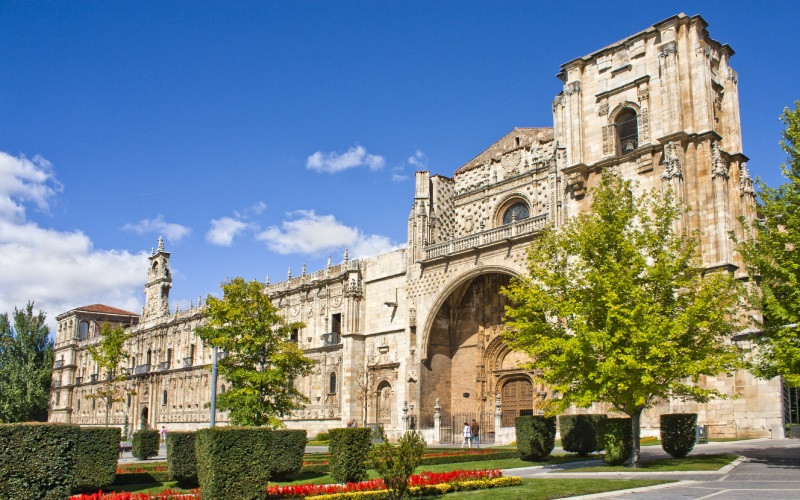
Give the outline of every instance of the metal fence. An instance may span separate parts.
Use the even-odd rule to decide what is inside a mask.
[[[494,412],[470,412],[448,413],[441,412],[440,417],[439,442],[443,444],[458,444],[463,442],[463,428],[465,423],[471,424],[473,419],[479,424],[479,439],[481,444],[495,444],[495,416]],[[435,428],[435,418],[434,414],[426,414],[421,416],[419,421],[421,429],[430,429]]]

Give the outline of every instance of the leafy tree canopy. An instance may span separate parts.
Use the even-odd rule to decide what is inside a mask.
[[[796,101],[794,110],[785,109],[781,119],[786,126],[780,145],[788,156],[788,161],[780,167],[787,181],[776,188],[769,187],[758,180],[760,202],[758,209],[761,217],[754,222],[755,238],[739,243],[739,249],[746,261],[749,273],[760,278],[760,294],[756,299],[756,305],[764,315],[763,336],[757,339],[760,345],[757,370],[760,376],[769,377],[780,375],[792,385],[800,386],[800,312],[800,101]],[[747,222],[743,220],[744,225],[749,229]]]
[[[205,313],[206,325],[196,328],[196,334],[207,343],[224,351],[228,355],[219,361],[219,372],[231,385],[231,389],[218,396],[217,407],[221,410],[229,410],[231,419],[236,425],[272,426],[280,426],[279,418],[292,410],[302,408],[307,399],[294,387],[293,380],[310,372],[313,361],[306,357],[296,343],[288,340],[292,329],[304,327],[301,323],[287,324],[264,292],[265,284],[255,280],[247,282],[242,278],[236,278],[222,284],[223,299],[208,296]]]
[[[12,327],[7,313],[0,315],[0,422],[46,421],[53,364],[53,342],[49,335],[49,329],[45,323],[45,313],[41,311],[34,315],[34,304],[30,301],[23,310],[15,308]]]
[[[102,386],[87,397],[105,400],[106,406],[105,421],[106,427],[109,422],[110,410],[113,403],[123,401],[125,394],[133,394],[133,391],[127,390],[123,383],[129,376],[119,368],[122,363],[128,355],[125,349],[125,344],[132,335],[120,327],[112,328],[107,324],[102,324],[99,342],[88,347],[89,354],[95,362],[104,378]]]
[[[585,408],[595,402],[607,402],[631,417],[634,446],[631,462],[638,466],[640,413],[661,398],[676,396],[701,401],[723,394],[699,384],[700,376],[730,372],[742,366],[741,352],[728,342],[736,327],[733,320],[740,295],[738,285],[729,272],[703,274],[697,257],[698,235],[675,231],[684,213],[668,191],[665,197],[653,191],[635,198],[631,183],[607,173],[593,192],[592,210],[578,216],[560,231],[548,231],[534,242],[529,250],[528,277],[514,279],[504,292],[510,300],[506,313],[509,330],[507,338],[513,348],[523,350],[536,360],[531,366],[560,397],[546,403],[550,414],[574,405]]]

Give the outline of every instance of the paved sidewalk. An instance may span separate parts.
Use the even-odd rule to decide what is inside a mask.
[[[655,487],[588,495],[577,498],[662,499],[741,499],[752,500],[766,498],[770,500],[800,499],[800,441],[793,439],[759,439],[754,440],[696,445],[691,456],[727,453],[737,453],[744,458],[718,471],[668,472],[617,472],[609,473],[563,472],[576,465],[534,467],[503,470],[504,474],[532,478],[554,479],[561,478],[667,479],[679,481],[673,484]],[[659,446],[642,447],[642,457],[647,459],[669,457]]]

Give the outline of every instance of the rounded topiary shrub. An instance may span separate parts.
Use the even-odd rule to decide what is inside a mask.
[[[518,450],[522,459],[528,461],[546,461],[555,446],[556,422],[555,417],[534,416],[528,415],[517,417],[515,421],[516,439]]]
[[[664,414],[660,416],[661,436],[662,448],[674,458],[681,458],[687,455],[694,447],[696,436],[695,432],[697,421],[697,414],[693,413],[681,413],[677,414]]]
[[[366,461],[371,448],[371,436],[372,432],[370,428],[341,428],[329,430],[329,449],[330,457],[329,464],[331,476],[339,483],[358,482],[367,479],[367,468]]]
[[[632,452],[632,426],[630,418],[607,418],[603,425],[603,432],[605,444],[605,453],[603,458],[604,462],[610,465],[621,465],[625,463],[630,459]]]
[[[600,415],[560,415],[559,420],[562,447],[566,452],[576,453],[581,456],[585,456],[594,451],[602,449],[602,446],[598,444],[598,434],[594,417]]]
[[[313,441],[327,441],[329,440],[329,436],[328,432],[319,432],[313,439]]]
[[[158,454],[160,439],[160,434],[157,430],[143,429],[134,433],[132,439],[132,455],[141,460],[145,460]]]
[[[178,485],[184,488],[191,488],[197,486],[197,473],[195,451],[195,432],[188,432],[170,431],[166,437],[168,470],[170,478],[178,482]]]
[[[116,476],[116,469],[119,457],[121,430],[116,427],[80,427],[77,459],[74,472],[73,487],[74,491],[95,491],[113,483]]]

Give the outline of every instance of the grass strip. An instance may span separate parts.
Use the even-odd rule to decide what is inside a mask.
[[[665,458],[642,461],[637,469],[625,466],[592,466],[588,467],[572,468],[567,471],[558,471],[562,472],[651,472],[662,471],[666,472],[673,471],[716,471],[730,463],[739,456],[735,454],[720,454],[716,455],[697,455],[685,457],[680,459],[670,458]]]

